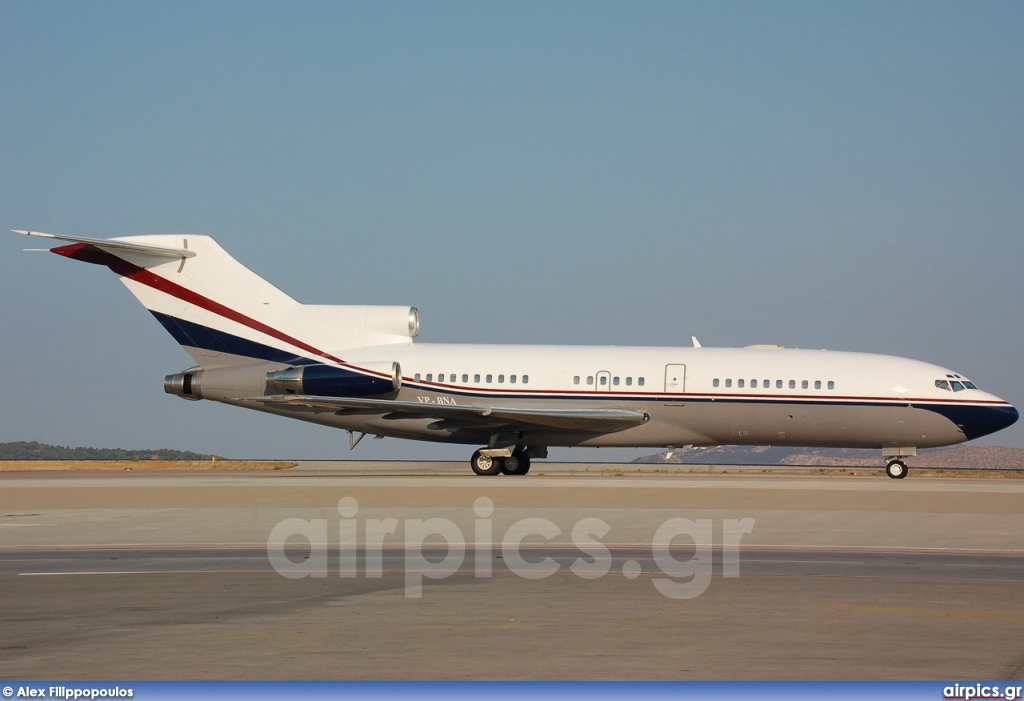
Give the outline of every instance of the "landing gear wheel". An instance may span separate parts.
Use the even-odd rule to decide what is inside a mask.
[[[482,476],[492,476],[501,473],[503,461],[499,458],[493,458],[482,454],[480,450],[476,450],[471,459],[471,467],[475,474]]]
[[[531,465],[529,456],[525,450],[518,448],[513,451],[512,455],[505,458],[502,463],[501,472],[507,475],[524,475],[528,473]]]
[[[891,460],[886,467],[886,473],[890,478],[897,479],[901,479],[905,478],[908,472],[908,469],[905,463],[900,460]]]

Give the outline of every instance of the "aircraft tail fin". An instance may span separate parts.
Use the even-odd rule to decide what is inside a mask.
[[[50,250],[67,258],[102,265],[114,271],[133,294],[202,367],[233,365],[261,360],[291,364],[317,363],[345,364],[334,354],[345,349],[399,343],[409,344],[418,330],[418,312],[410,307],[326,305],[301,304],[238,262],[210,237],[198,235],[153,235],[103,239],[93,239],[15,230],[19,234],[67,242]]]

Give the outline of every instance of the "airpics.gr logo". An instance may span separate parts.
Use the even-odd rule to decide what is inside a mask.
[[[1012,685],[1002,686],[995,684],[985,684],[981,683],[967,684],[956,683],[943,688],[943,699],[1004,699],[1008,701],[1014,701],[1022,697],[1023,685]]]
[[[473,574],[479,578],[491,578],[493,562],[499,557],[507,570],[524,579],[543,579],[560,571],[564,566],[549,556],[536,560],[527,559],[522,551],[549,545],[565,532],[571,533],[571,545],[579,554],[567,569],[582,579],[597,579],[611,572],[613,563],[612,551],[602,541],[613,529],[604,519],[590,517],[577,520],[568,531],[546,518],[530,517],[517,520],[495,541],[492,500],[484,496],[474,500],[471,541],[467,541],[462,529],[448,518],[356,518],[360,507],[353,497],[343,497],[338,504],[338,577],[383,577],[386,543],[391,538],[393,550],[401,542],[398,568],[405,572],[405,598],[421,598],[423,579],[439,580],[452,576],[464,568],[468,542],[473,554]],[[712,576],[713,520],[676,517],[665,520],[652,533],[649,551],[656,571],[652,583],[661,594],[672,599],[692,599],[707,590]],[[329,576],[329,519],[286,518],[274,526],[267,540],[268,559],[276,572],[289,579]],[[754,530],[754,518],[721,520],[722,576],[740,577],[740,539]],[[622,576],[633,580],[643,573],[643,566],[635,559],[628,559],[619,566]],[[287,550],[299,547],[310,552],[301,562],[290,559]],[[439,559],[429,559],[424,550],[435,552],[440,548],[445,554]],[[693,554],[686,559],[677,559],[680,550],[693,548]]]

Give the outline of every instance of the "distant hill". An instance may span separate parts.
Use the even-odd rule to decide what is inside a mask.
[[[56,446],[38,442],[9,442],[0,444],[0,460],[206,460],[210,460],[212,456],[208,454],[201,454],[192,452],[166,449],[138,450],[93,448]]]
[[[843,467],[882,466],[881,450],[792,448],[771,446],[720,446],[676,451],[670,454],[663,452],[635,459],[634,463],[657,464],[738,465],[777,465]],[[1024,470],[1024,449],[987,446],[959,446],[921,451],[917,457],[904,458],[909,467],[963,468]]]

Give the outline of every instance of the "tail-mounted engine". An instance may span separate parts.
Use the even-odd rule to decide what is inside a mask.
[[[176,395],[191,401],[197,401],[202,399],[201,384],[201,380],[203,372],[201,368],[196,367],[180,373],[165,376],[164,385],[164,389],[166,393]]]
[[[401,386],[401,368],[397,362],[383,363],[368,363],[363,367],[376,374],[368,374],[331,366],[319,364],[291,367],[266,373],[266,389],[279,393],[336,397],[353,397],[382,394],[397,391]]]

